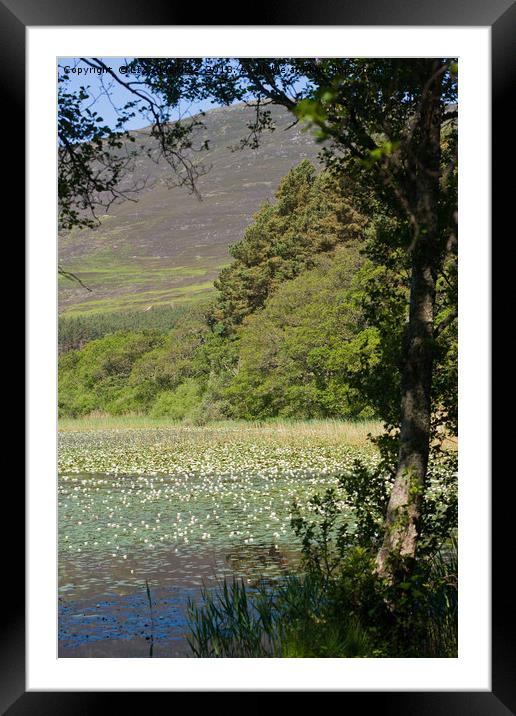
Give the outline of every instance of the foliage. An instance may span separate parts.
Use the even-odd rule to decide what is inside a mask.
[[[70,76],[66,71],[59,75],[58,96],[58,109],[59,169],[58,184],[60,229],[68,229],[75,227],[94,226],[98,220],[94,210],[101,206],[104,212],[114,201],[128,198],[131,192],[120,190],[121,179],[133,166],[134,153],[123,140],[135,141],[123,128],[132,115],[134,103],[130,100],[119,115],[116,128],[112,130],[87,102],[90,98],[87,87],[81,87],[76,91],[70,90],[68,83]]]
[[[307,577],[288,576],[285,580],[271,583],[264,581],[250,591],[244,581],[234,580],[229,584],[225,579],[216,590],[203,589],[201,606],[189,601],[188,613],[190,628],[188,641],[194,655],[198,657],[239,658],[245,657],[260,658],[281,657],[288,658],[311,657],[365,657],[375,650],[357,621],[351,618],[345,626],[341,623],[338,630],[326,621],[324,611],[327,606],[325,593],[318,581]]]
[[[248,596],[247,590],[243,582],[235,580],[229,585],[225,580],[220,586],[218,599],[214,599],[210,591],[203,589],[202,594],[204,605],[200,607],[190,600],[188,606],[188,616],[193,627],[188,640],[194,655],[198,657],[267,657],[274,648],[274,617],[267,605],[267,592],[261,592],[258,599],[252,601]]]
[[[276,202],[272,204],[266,203],[255,216],[253,222],[245,232],[242,240],[229,249],[234,260],[230,266],[222,270],[215,284],[219,291],[219,297],[213,319],[223,323],[227,331],[242,323],[244,318],[263,306],[268,298],[281,284],[294,278],[303,271],[314,266],[318,254],[331,252],[337,246],[347,242],[359,240],[365,220],[353,207],[343,188],[331,173],[323,172],[317,175],[310,161],[304,160],[290,171],[282,180],[276,193]]]
[[[81,58],[79,68],[82,74],[98,75],[114,80],[127,89],[127,102],[115,108],[117,119],[115,128],[109,127],[94,109],[95,100],[89,86],[82,86],[77,90],[71,90],[69,83],[71,70],[77,69],[66,65],[60,68],[58,79],[58,146],[59,160],[58,187],[60,228],[93,227],[98,224],[99,209],[103,214],[113,203],[134,198],[143,189],[145,182],[132,179],[136,160],[143,150],[153,159],[165,161],[172,170],[171,184],[189,187],[191,192],[197,192],[195,181],[205,172],[205,168],[192,157],[208,148],[207,140],[194,141],[193,131],[203,126],[199,118],[181,119],[172,122],[170,108],[156,103],[150,94],[133,82],[125,82],[120,75],[97,58]],[[143,115],[151,124],[149,133],[151,142],[136,149],[135,138],[125,126],[137,113]],[[185,71],[195,66],[196,60],[184,60],[182,64]],[[101,78],[102,93],[111,94]],[[186,81],[181,88],[186,91]]]
[[[355,390],[349,388],[347,375],[363,350],[364,339],[353,341],[364,322],[351,301],[351,281],[362,263],[358,247],[360,222],[330,174],[318,174],[307,160],[293,169],[281,182],[275,206],[265,207],[233,250],[235,261],[218,277],[219,298],[215,306],[200,306],[176,312],[171,309],[97,317],[61,318],[60,323],[60,344],[63,351],[94,337],[108,335],[134,321],[134,331],[144,331],[150,327],[167,335],[134,361],[129,374],[123,375],[127,386],[116,402],[105,399],[101,387],[80,405],[65,396],[71,379],[62,382],[61,415],[80,415],[92,410],[131,410],[176,419],[187,418],[197,423],[229,417],[261,418],[279,417],[370,417],[374,413]],[[61,369],[71,376],[77,362],[61,362]],[[247,292],[243,291],[240,278],[246,283]]]
[[[78,350],[89,342],[117,332],[124,331],[142,332],[148,330],[154,330],[164,334],[168,333],[174,326],[179,318],[184,314],[186,308],[179,306],[154,306],[149,310],[106,313],[96,313],[76,315],[61,314],[58,321],[58,348],[59,354],[65,353],[71,350]]]
[[[127,383],[132,370],[138,358],[151,350],[162,342],[162,337],[152,332],[141,333],[129,332],[120,332],[89,342],[81,351],[72,351],[62,356],[59,361],[59,414],[75,417],[97,410],[103,410],[115,415],[138,410],[141,404],[137,392],[127,387]]]
[[[215,590],[203,590],[201,604],[189,603],[189,644],[195,657],[369,658],[457,657],[457,567],[454,555],[439,555],[427,563],[406,582],[390,586],[384,584],[374,575],[372,559],[362,550],[356,547],[342,564],[342,572],[329,584],[324,584],[313,575],[291,576],[282,581],[263,582],[251,591],[243,581],[225,582]],[[395,610],[389,609],[389,604],[396,604]]]
[[[425,493],[417,557],[408,572],[405,564],[394,565],[394,579],[382,580],[374,571],[374,558],[382,538],[383,521],[393,478],[384,472],[382,462],[373,472],[357,459],[353,469],[339,479],[341,494],[333,487],[322,496],[314,495],[309,502],[312,518],[301,517],[298,507],[292,521],[293,530],[302,539],[304,559],[309,574],[314,575],[325,585],[337,619],[339,614],[351,615],[367,628],[368,634],[387,656],[455,656],[457,646],[457,573],[455,537],[457,524],[456,457],[448,455],[431,466],[429,474],[430,487]]]
[[[148,409],[159,394],[165,391],[174,391],[184,382],[197,377],[203,370],[203,366],[198,364],[197,356],[208,332],[205,309],[201,307],[195,307],[184,313],[178,320],[175,326],[154,349],[141,356],[134,365],[128,380],[128,385],[138,392],[144,409]]]
[[[367,549],[372,554],[378,549],[382,534],[383,522],[394,476],[386,470],[384,461],[380,460],[376,466],[367,465],[361,459],[355,459],[353,467],[338,477],[338,485],[327,489],[323,495],[315,494],[308,501],[308,518],[299,505],[295,503],[291,525],[295,533],[302,541],[304,557],[310,571],[319,574],[323,580],[328,580],[351,548]],[[457,526],[457,455],[452,453],[445,453],[431,461],[428,474],[428,484],[423,503],[418,555],[425,558],[441,550],[455,533]]]
[[[339,223],[336,205],[359,200],[337,192],[334,178],[324,172],[316,176],[309,162],[303,162],[286,176],[277,193],[277,204],[264,208],[241,242],[234,247],[235,260],[218,278],[219,296],[217,303],[188,308],[155,308],[151,311],[59,318],[60,346],[62,351],[131,326],[142,334],[151,328],[163,337],[136,357],[129,372],[120,377],[119,396],[114,402],[104,394],[105,384],[98,384],[89,396],[85,387],[78,400],[82,378],[72,379],[72,373],[80,370],[83,360],[60,361],[60,415],[77,416],[96,410],[139,412],[200,423],[228,418],[260,419],[283,418],[365,418],[381,416],[388,430],[379,440],[387,464],[395,465],[400,408],[401,345],[408,293],[409,273],[406,256],[400,248],[392,249],[391,236],[399,230],[399,220],[376,209],[368,224]],[[435,436],[456,431],[456,320],[438,335],[434,373],[435,417]],[[451,316],[456,288],[456,263],[450,261],[436,291],[440,316]],[[311,227],[298,262],[294,261],[295,228],[302,225]],[[272,216],[277,225],[274,232],[263,229]],[[249,291],[240,294],[244,275]],[[269,270],[274,258],[277,272]],[[66,396],[69,387],[75,397]]]
[[[380,467],[372,471],[357,459],[353,468],[340,478],[338,488],[332,487],[308,499],[308,517],[295,505],[291,525],[303,544],[304,574],[274,581],[263,581],[254,589],[239,581],[225,582],[215,590],[204,590],[202,605],[189,604],[190,646],[196,656],[229,657],[457,657],[457,561],[455,540],[456,513],[441,510],[437,502],[426,500],[424,532],[419,555],[410,572],[402,571],[391,581],[382,580],[374,571],[374,557],[381,534],[381,526],[389,494],[390,479]],[[447,503],[456,505],[456,493],[443,477],[451,465],[433,465],[433,478],[441,484],[440,498],[448,494]]]
[[[318,257],[316,267],[281,285],[262,310],[247,318],[239,332],[239,358],[237,370],[228,387],[227,395],[232,407],[232,415],[248,419],[277,416],[298,418],[339,417],[365,418],[374,415],[370,405],[359,392],[350,387],[350,375],[366,361],[373,337],[353,296],[360,285],[360,266],[364,263],[355,244],[349,244],[337,250],[333,256]]]
[[[200,401],[199,386],[193,379],[187,379],[174,390],[160,392],[154,402],[150,414],[154,417],[168,417],[172,420],[181,420],[189,416],[198,405]]]

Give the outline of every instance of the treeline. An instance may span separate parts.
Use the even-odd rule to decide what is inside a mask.
[[[58,317],[58,350],[60,355],[69,351],[79,349],[89,342],[120,331],[139,331],[155,330],[162,333],[170,331],[176,323],[179,317],[185,313],[185,306],[153,306],[147,310],[82,314],[76,316],[65,314]]]
[[[355,191],[326,170],[318,174],[308,161],[303,161],[282,180],[273,202],[263,205],[239,243],[231,247],[232,264],[222,271],[216,283],[218,298],[173,316],[173,326],[132,323],[131,330],[115,330],[61,356],[59,368],[59,409],[62,416],[78,416],[99,410],[114,414],[137,412],[200,423],[222,418],[263,419],[275,417],[310,418],[362,418],[378,416],[395,426],[397,420],[400,348],[407,307],[408,275],[400,252],[393,247],[383,253],[371,252],[371,237],[383,231],[392,231],[397,218],[367,214]],[[440,338],[436,375],[436,399],[453,430],[456,411],[456,334],[453,320]],[[439,293],[439,305],[444,313],[449,311],[455,272],[451,266]]]

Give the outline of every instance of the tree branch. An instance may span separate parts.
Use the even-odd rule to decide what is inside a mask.
[[[92,289],[85,284],[78,276],[71,272],[65,270],[58,264],[58,274],[70,280],[78,283],[89,292],[92,292]]]
[[[448,314],[439,324],[439,325],[435,327],[434,332],[434,340],[458,317],[458,310],[454,310]]]

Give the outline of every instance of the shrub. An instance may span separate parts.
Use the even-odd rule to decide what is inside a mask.
[[[60,416],[76,417],[87,414],[95,410],[100,410],[115,414],[135,409],[139,402],[137,394],[132,387],[128,385],[131,372],[136,360],[162,342],[161,336],[152,332],[143,333],[121,332],[91,342],[79,351],[68,352],[59,359],[59,410]]]
[[[174,390],[160,393],[152,406],[151,413],[152,417],[168,417],[172,420],[182,420],[190,416],[194,409],[199,406],[201,398],[200,393],[200,389],[195,380],[191,379],[181,384]]]
[[[357,247],[350,244],[338,249],[333,256],[324,255],[318,258],[314,268],[279,286],[262,309],[247,318],[239,331],[239,356],[237,368],[227,390],[227,396],[236,418],[261,419],[273,417],[302,418],[373,418],[371,406],[350,384],[350,374],[368,361],[370,350],[367,330],[362,314],[353,301],[355,286],[363,260]]]

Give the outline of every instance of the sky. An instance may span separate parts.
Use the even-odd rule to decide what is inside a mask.
[[[91,102],[86,102],[84,106],[88,108],[94,100],[94,108],[110,128],[114,128],[117,120],[117,115],[114,107],[122,107],[125,103],[133,98],[128,91],[109,76],[102,77],[95,73],[86,75],[82,72],[88,67],[76,57],[68,58],[60,57],[58,61],[58,73],[62,74],[65,67],[68,68],[70,79],[68,84],[69,90],[78,90],[81,86],[89,87],[88,92],[92,98]],[[189,116],[221,105],[207,101],[192,103],[186,102],[180,106],[178,113]],[[101,60],[119,74],[123,80],[125,76],[120,72],[120,68],[133,59],[132,57],[102,57]],[[125,125],[127,129],[134,130],[149,126],[150,121],[136,111],[136,116]],[[172,119],[178,118],[172,115]]]

